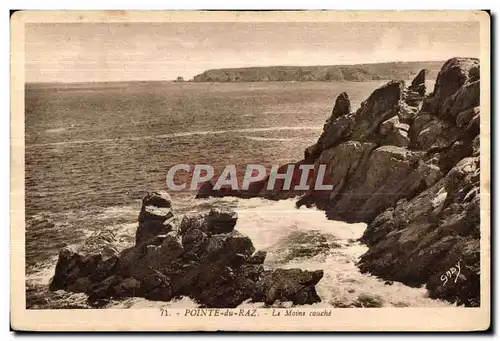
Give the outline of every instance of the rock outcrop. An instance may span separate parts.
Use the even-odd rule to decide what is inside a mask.
[[[233,189],[223,186],[219,189],[215,189],[216,180],[212,180],[202,183],[196,195],[196,198],[221,197],[232,196],[246,199],[256,197],[265,198],[271,200],[279,200],[293,198],[307,193],[307,190],[295,190],[295,186],[299,185],[302,173],[301,169],[299,167],[302,165],[314,166],[314,161],[302,160],[301,161],[294,163],[282,165],[277,170],[277,174],[286,174],[289,166],[294,166],[289,189],[285,188],[285,179],[276,179],[271,189],[268,189],[268,183],[270,179],[270,169],[268,169],[265,177],[261,180],[250,184],[249,188],[245,190],[239,189]],[[308,184],[316,178],[316,173],[311,170],[307,182]]]
[[[388,280],[394,280],[415,286],[426,285],[431,297],[445,299],[465,306],[479,306],[479,280],[479,214],[479,143],[480,99],[479,60],[470,58],[453,58],[446,62],[439,73],[433,93],[425,97],[425,72],[420,72],[407,89],[403,82],[391,82],[374,91],[355,113],[347,113],[328,122],[317,144],[307,149],[305,153],[310,162],[327,165],[327,178],[335,187],[325,200],[324,193],[308,193],[298,201],[298,206],[314,204],[325,211],[330,219],[354,222],[367,222],[368,226],[361,240],[369,246],[369,251],[360,259],[360,269]],[[346,121],[353,122],[349,129],[339,129],[329,132],[328,127],[344,127]],[[444,279],[455,265],[453,278]],[[328,140],[333,143],[324,144]]]
[[[426,92],[426,88],[425,83],[427,70],[423,69],[417,75],[413,80],[410,86],[409,85],[409,90],[415,92],[419,95],[421,96],[425,96]]]
[[[441,67],[432,94],[425,95],[425,71],[419,72],[409,87],[402,81],[392,81],[374,91],[355,112],[350,112],[349,96],[345,93],[340,94],[317,142],[305,150],[303,163],[326,166],[325,182],[334,186],[329,192],[306,191],[296,205],[316,206],[325,211],[328,218],[350,222],[364,222],[369,225],[361,240],[369,246],[369,251],[361,258],[360,269],[389,280],[396,280],[414,286],[426,285],[432,297],[445,299],[468,306],[479,306],[479,215],[480,97],[479,60],[472,58],[452,58]],[[461,274],[445,285],[443,277],[454,265],[461,264]],[[287,196],[286,190],[278,198]]]
[[[376,217],[369,225],[361,240],[371,248],[361,257],[360,269],[384,278],[399,281],[416,286],[427,284],[431,297],[442,298],[468,306],[479,306],[480,261],[479,230],[480,222],[479,157],[468,157],[463,159],[443,178],[434,185],[410,200],[402,200]],[[461,269],[445,280],[441,279],[448,270],[455,267]]]
[[[120,252],[113,247],[116,242],[112,233],[106,230],[98,233],[77,249],[65,248],[60,251],[54,275],[50,283],[50,290],[63,290],[86,293],[91,306],[103,306],[111,299],[138,296],[153,300],[167,301],[183,296],[190,297],[204,307],[233,308],[245,301],[265,302],[270,305],[277,301],[290,301],[294,304],[310,304],[321,301],[314,287],[323,276],[323,270],[309,271],[298,269],[265,269],[263,264],[267,254],[262,251],[256,251],[250,239],[234,229],[238,218],[237,213],[229,209],[214,208],[208,213],[184,216],[179,223],[173,211],[171,199],[166,192],[153,192],[144,197],[140,213],[135,245]]]

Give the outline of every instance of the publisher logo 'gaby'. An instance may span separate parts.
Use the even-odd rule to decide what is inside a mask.
[[[253,184],[267,182],[266,189],[271,190],[277,189],[282,190],[291,190],[302,191],[313,190],[317,191],[332,190],[334,185],[325,184],[324,180],[326,169],[326,165],[322,164],[291,164],[280,167],[278,166],[272,166],[269,171],[264,165],[254,164],[248,164],[245,169],[239,171],[236,165],[227,165],[217,177],[214,167],[210,165],[204,164],[191,165],[187,164],[178,164],[171,167],[167,174],[166,180],[167,188],[172,191],[197,190],[202,183],[209,182],[214,182],[213,190],[218,190],[222,188],[229,188],[232,190],[249,190]]]

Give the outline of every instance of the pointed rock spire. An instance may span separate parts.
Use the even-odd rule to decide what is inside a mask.
[[[417,92],[420,96],[425,96],[426,88],[425,84],[426,76],[426,69],[422,69],[413,80],[409,88],[411,90]]]
[[[347,93],[346,92],[342,92],[337,98],[335,102],[335,103],[330,120],[331,121],[332,121],[339,117],[350,113],[351,109],[351,105],[349,97]]]
[[[426,69],[422,69],[413,80],[411,84],[411,86],[417,86],[421,84],[424,84],[426,79]]]

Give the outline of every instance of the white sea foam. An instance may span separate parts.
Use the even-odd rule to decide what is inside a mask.
[[[299,139],[287,138],[280,138],[262,137],[246,136],[244,137],[250,140],[267,142],[268,141],[284,142],[297,140]]]
[[[66,128],[62,127],[58,128],[54,128],[45,130],[46,133],[58,133],[66,131]]]
[[[361,273],[355,264],[361,255],[367,251],[367,247],[356,241],[363,233],[366,228],[366,223],[350,224],[344,222],[327,220],[324,212],[311,208],[296,209],[294,199],[271,202],[260,199],[251,199],[239,202],[237,210],[239,217],[236,228],[241,232],[247,234],[252,240],[256,248],[265,250],[269,253],[265,264],[272,262],[276,255],[274,247],[293,233],[297,231],[314,231],[325,236],[333,235],[340,246],[339,248],[334,248],[326,254],[322,254],[309,258],[300,258],[278,265],[285,268],[299,268],[311,270],[324,270],[324,277],[316,287],[322,302],[314,305],[314,307],[330,307],[339,305],[339,303],[350,304],[363,295],[374,297],[381,301],[384,307],[397,307],[401,306],[422,307],[452,306],[449,303],[428,298],[426,288],[412,288],[397,282],[387,286],[384,281],[370,275]]]

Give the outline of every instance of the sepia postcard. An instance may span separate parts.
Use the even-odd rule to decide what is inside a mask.
[[[11,328],[20,331],[483,331],[490,328],[490,13],[472,11],[16,11],[11,18]]]

